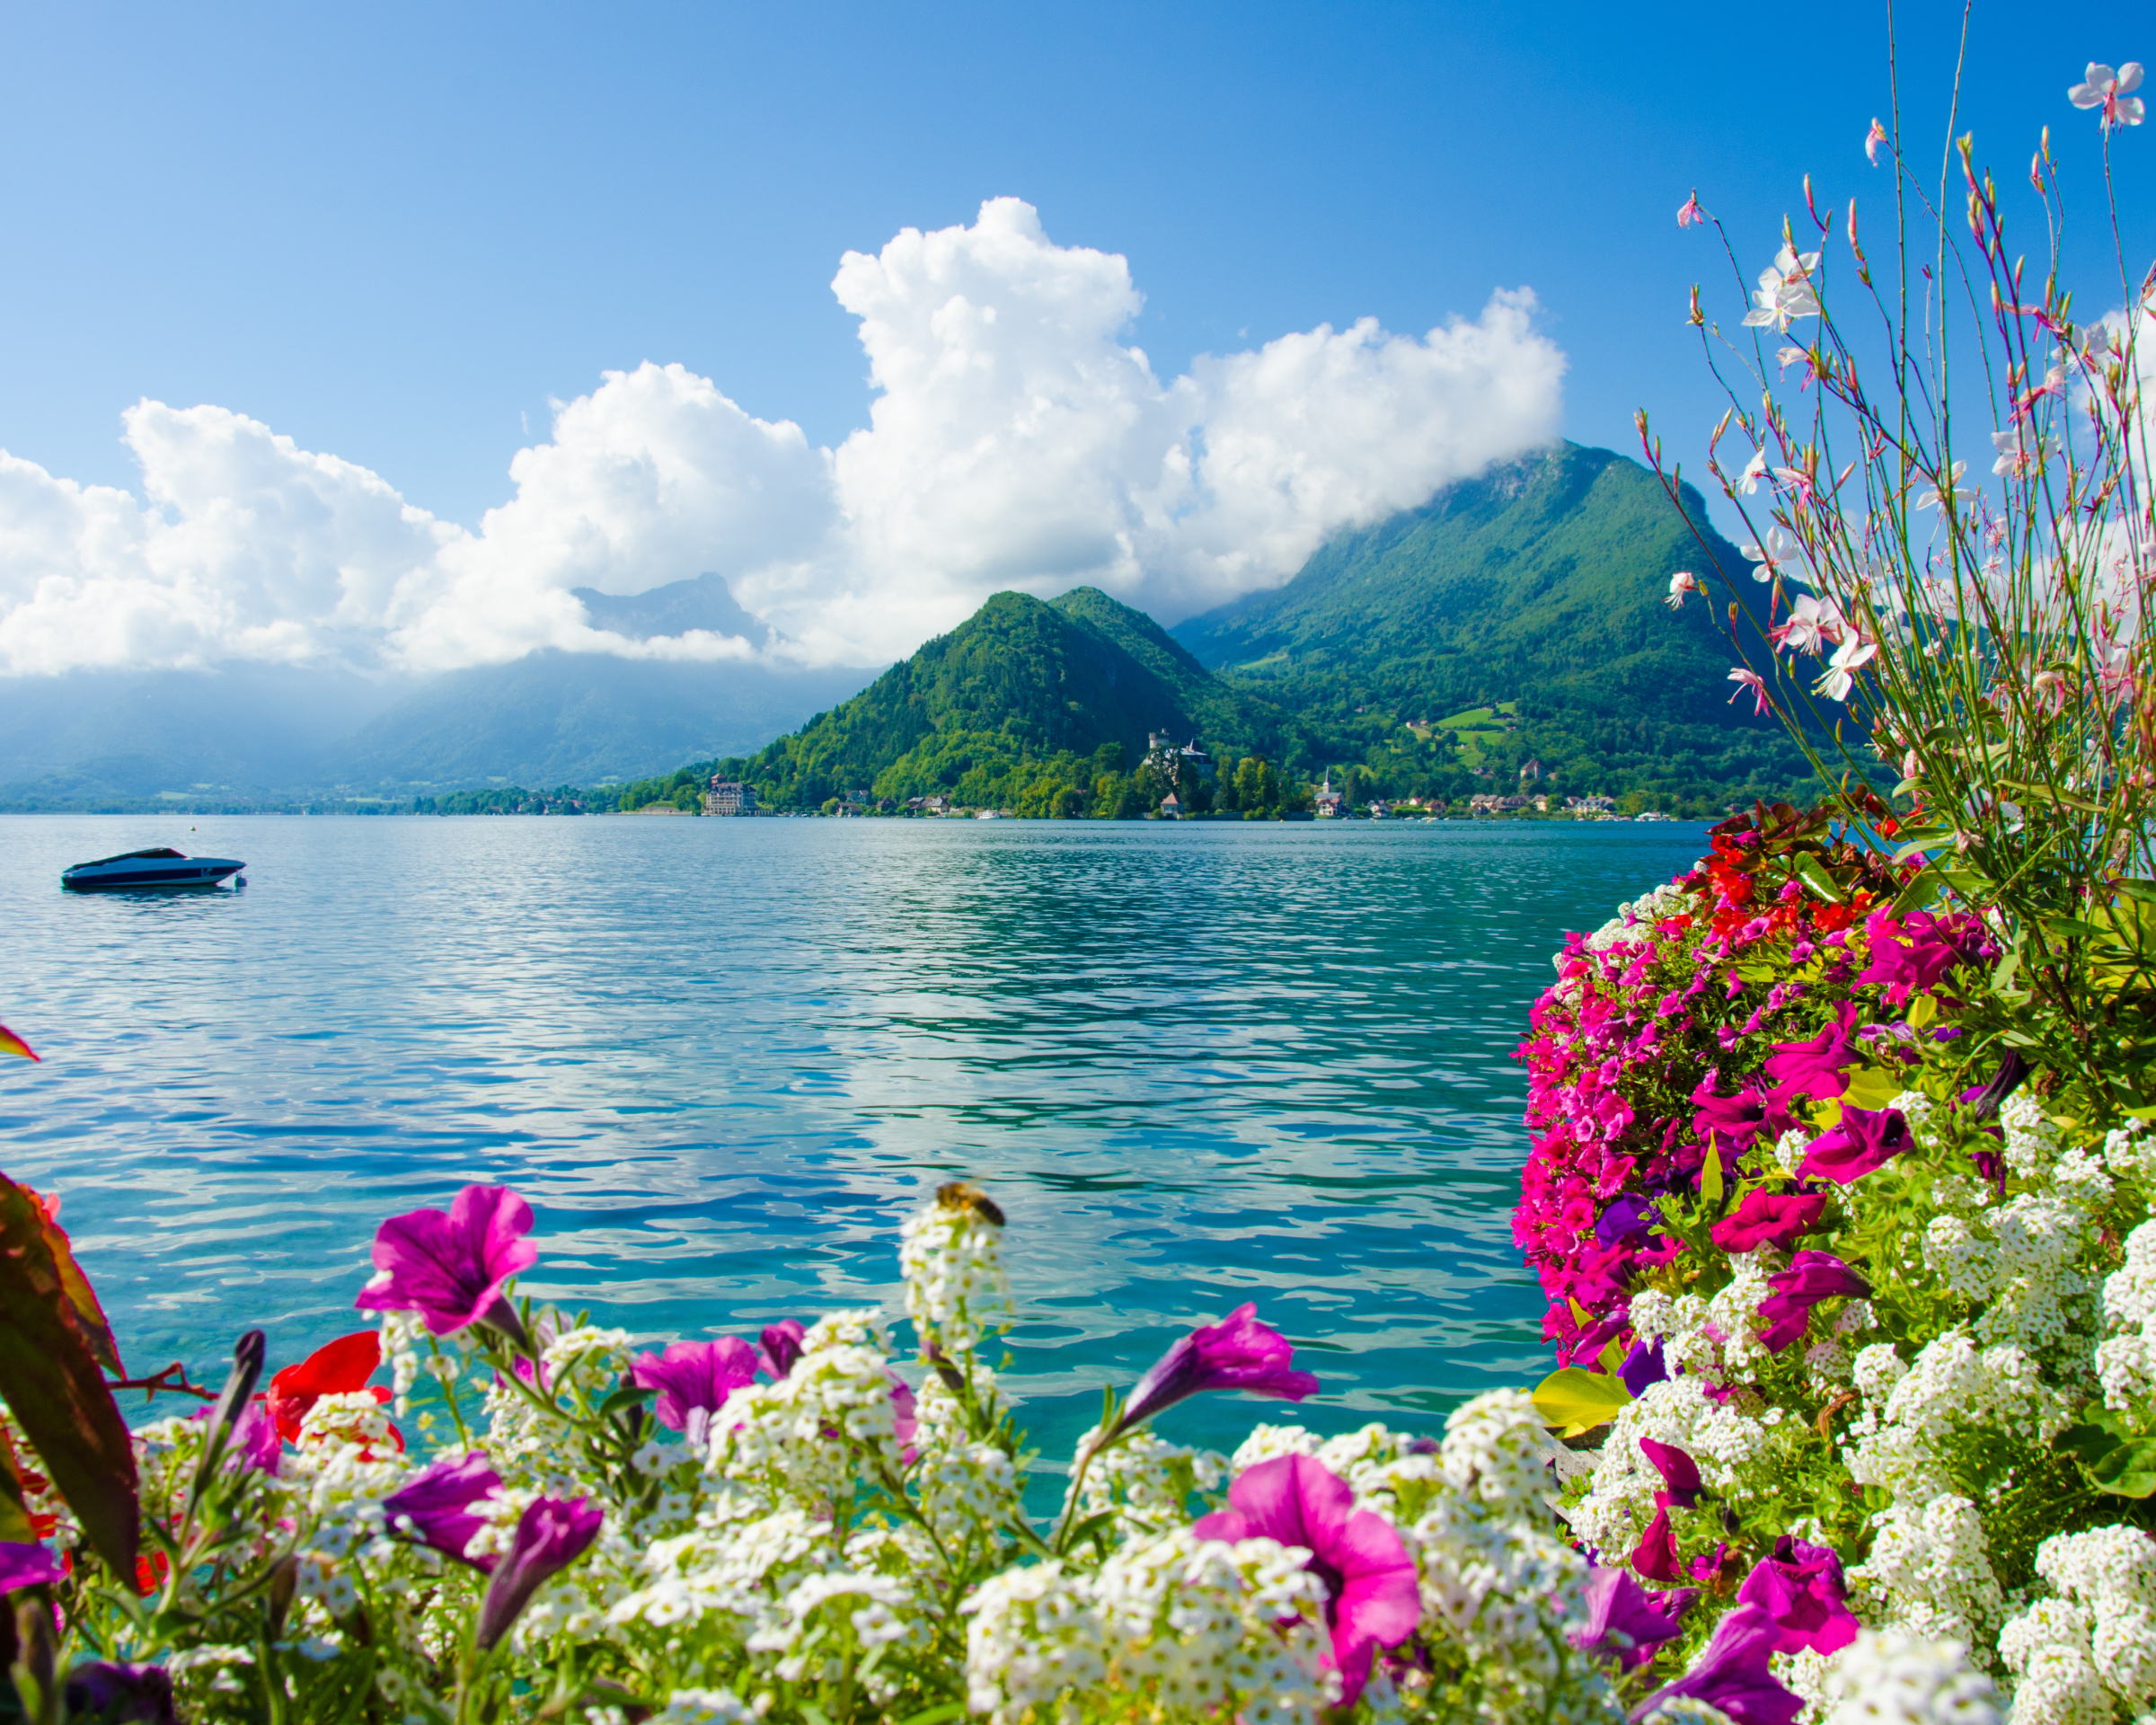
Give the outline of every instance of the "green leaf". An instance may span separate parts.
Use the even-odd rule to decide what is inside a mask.
[[[1909,1086],[1901,1076],[1880,1067],[1860,1066],[1851,1071],[1841,1100],[1844,1105],[1872,1110],[1884,1108]]]
[[[55,1485],[70,1507],[92,1547],[124,1585],[132,1586],[139,1539],[137,1475],[132,1444],[46,1236],[46,1220],[39,1205],[24,1190],[0,1175],[0,1393]]]
[[[1723,1181],[1721,1160],[1718,1146],[1710,1137],[1700,1178],[1700,1191],[1702,1201],[1709,1203],[1719,1203],[1723,1197]]]
[[[2108,1494],[2134,1499],[2146,1499],[2156,1493],[2156,1439],[2140,1438],[2120,1444],[2087,1468],[2091,1481]]]
[[[1576,1436],[1608,1421],[1635,1399],[1617,1375],[1594,1372],[1579,1367],[1568,1367],[1551,1374],[1533,1392],[1532,1402],[1546,1426],[1561,1429],[1561,1436]]]
[[[941,1704],[916,1713],[901,1721],[899,1725],[941,1725],[946,1721],[962,1717],[967,1712],[967,1703],[954,1702]]]

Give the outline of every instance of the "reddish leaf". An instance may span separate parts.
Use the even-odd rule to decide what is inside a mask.
[[[51,1479],[74,1512],[89,1544],[117,1576],[133,1575],[139,1541],[137,1474],[132,1445],[47,1237],[47,1219],[32,1195],[0,1175],[0,1393]]]
[[[57,1221],[59,1207],[57,1196],[42,1194],[28,1187],[19,1188],[40,1208],[45,1241],[94,1358],[116,1377],[126,1377],[110,1323],[90,1282],[75,1260],[70,1241]]]

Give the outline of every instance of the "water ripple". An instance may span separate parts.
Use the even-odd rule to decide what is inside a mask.
[[[1328,1387],[1304,1417],[1329,1430],[1375,1417],[1427,1428],[1466,1393],[1538,1370],[1537,1301],[1508,1238],[1524,1084],[1509,1056],[1562,929],[1593,923],[1697,854],[1696,827],[1270,827],[647,820],[201,820],[182,848],[249,859],[247,890],[172,898],[69,898],[56,884],[65,864],[173,836],[136,819],[0,817],[13,866],[0,1014],[49,1057],[0,1073],[8,1172],[66,1193],[66,1216],[133,1359],[212,1369],[239,1328],[263,1324],[280,1361],[347,1328],[375,1222],[477,1180],[514,1182],[539,1210],[542,1260],[530,1285],[654,1338],[731,1331],[840,1304],[896,1303],[896,1221],[927,1188],[961,1172],[991,1186],[1006,1210],[1020,1322],[1012,1373],[1051,1454],[1093,1415],[1102,1374],[1129,1380],[1183,1327],[1248,1299],[1295,1340]],[[1171,1416],[1180,1440],[1229,1443],[1257,1410],[1197,1402]]]

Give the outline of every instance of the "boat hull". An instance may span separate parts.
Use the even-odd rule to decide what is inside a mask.
[[[244,862],[223,859],[190,858],[173,864],[142,864],[132,867],[104,866],[66,871],[61,878],[64,889],[75,892],[124,891],[179,891],[213,889],[244,868]]]

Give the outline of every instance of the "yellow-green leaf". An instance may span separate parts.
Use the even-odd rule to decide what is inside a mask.
[[[1700,1180],[1700,1191],[1703,1201],[1719,1204],[1723,1195],[1723,1175],[1719,1146],[1710,1137]]]
[[[1532,1402],[1544,1423],[1567,1437],[1579,1435],[1606,1422],[1635,1398],[1615,1374],[1594,1372],[1579,1367],[1568,1367],[1553,1373],[1534,1390]]]
[[[1932,1022],[1937,1015],[1937,1002],[1931,995],[1917,995],[1908,1002],[1904,1014],[1905,1021],[1912,1029],[1922,1029]]]
[[[1615,1373],[1621,1365],[1629,1351],[1621,1337],[1613,1337],[1598,1356],[1597,1364],[1604,1373]]]
[[[1847,1086],[1841,1100],[1846,1105],[1874,1110],[1886,1107],[1908,1087],[1899,1075],[1878,1067],[1860,1066],[1848,1074]]]

